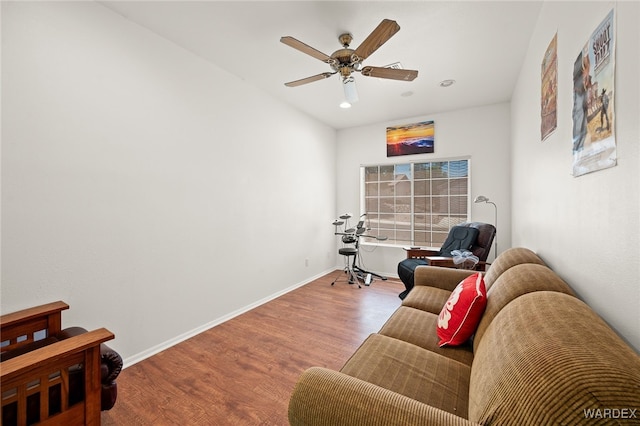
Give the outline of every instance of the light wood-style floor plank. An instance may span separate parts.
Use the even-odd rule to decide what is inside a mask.
[[[401,302],[397,295],[405,288],[400,281],[392,279],[386,281],[376,280],[368,287],[358,288],[343,281],[329,285],[340,271],[336,271],[213,328],[124,370],[118,378],[118,399],[114,408],[101,414],[104,425],[288,425],[287,410],[290,394],[299,375],[307,368],[318,365],[338,370],[370,333],[377,332]]]

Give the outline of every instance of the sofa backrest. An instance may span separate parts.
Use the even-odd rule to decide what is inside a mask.
[[[508,269],[498,277],[491,288],[487,292],[487,304],[481,320],[476,330],[473,340],[474,351],[476,349],[490,323],[491,323],[499,312],[508,304],[522,295],[537,291],[555,291],[571,295],[575,295],[573,291],[566,282],[561,279],[558,275],[546,266],[540,264],[530,263],[522,263],[524,264],[515,265]]]
[[[519,264],[529,263],[545,265],[544,261],[529,249],[521,247],[516,247],[508,249],[501,253],[499,255],[490,266],[484,277],[486,287],[488,291],[497,278],[508,269]]]
[[[595,421],[605,422],[635,415],[637,420],[640,415],[636,410],[640,405],[640,358],[592,309],[575,297],[557,292],[538,291],[518,297],[499,312],[488,327],[476,351],[471,371],[470,384],[469,420],[486,425],[497,424],[511,425],[574,424],[591,424]]]

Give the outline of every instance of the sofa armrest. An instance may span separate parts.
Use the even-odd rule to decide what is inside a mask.
[[[100,376],[103,385],[108,385],[114,382],[122,370],[122,358],[119,354],[104,343],[100,344],[100,361],[102,365]],[[87,329],[80,327],[68,327],[61,331],[56,337],[60,340],[64,340],[87,333]]]
[[[101,410],[109,410],[114,406],[117,399],[117,386],[116,379],[120,373],[123,367],[123,361],[120,355],[114,350],[104,343],[100,343],[100,375],[102,387],[101,398]],[[71,327],[63,330],[57,336],[60,340],[64,340],[85,334],[87,330],[81,327]]]
[[[426,286],[438,288],[450,291],[453,291],[459,282],[478,271],[470,270],[421,265],[416,268],[414,274],[414,286]]]
[[[295,386],[289,405],[288,417],[291,425],[321,425],[360,426],[364,424],[393,425],[476,425],[468,420],[367,382],[339,372],[319,367],[312,367],[304,372]]]
[[[2,336],[2,341],[7,343],[2,347],[3,351],[8,351],[20,348],[22,346],[28,345],[35,341],[38,333],[45,332],[44,337],[55,336],[61,329],[61,312],[69,308],[68,304],[60,301],[33,307],[0,316],[0,333]]]
[[[119,353],[103,343],[100,347],[101,352],[101,361],[103,366],[107,368],[106,375],[103,367],[102,375],[102,381],[103,385],[113,384],[122,370],[123,366],[123,360]]]
[[[40,413],[40,422],[51,424],[100,424],[100,360],[99,345],[115,337],[109,330],[102,328],[57,342],[3,362],[1,366],[0,380],[3,396],[2,402],[3,416],[13,407],[17,424],[26,424],[30,408],[27,399],[38,394],[36,408]],[[84,364],[82,378],[84,393],[84,403],[69,405],[70,398],[66,396],[71,375],[66,372],[76,364]],[[51,412],[48,395],[53,387],[58,387],[64,391],[57,411]]]
[[[12,380],[24,372],[29,372],[53,360],[54,361],[85,351],[106,341],[114,338],[113,334],[105,328],[101,328],[82,335],[62,341],[60,341],[20,356],[6,361],[2,365],[2,369],[1,376],[2,380]]]

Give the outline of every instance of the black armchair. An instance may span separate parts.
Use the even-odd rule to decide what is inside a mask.
[[[398,275],[405,286],[405,291],[399,294],[400,299],[404,299],[414,285],[414,272],[417,267],[423,265],[430,265],[429,257],[435,256],[442,257],[453,257],[451,252],[455,250],[468,250],[478,257],[479,261],[478,267],[483,268],[490,251],[492,244],[496,234],[496,229],[493,225],[479,222],[466,222],[451,228],[446,240],[440,250],[418,250],[419,255],[415,256],[416,251],[410,251],[410,257],[398,263]]]

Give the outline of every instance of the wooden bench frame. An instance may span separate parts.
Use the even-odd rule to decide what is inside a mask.
[[[103,327],[86,333],[53,343],[0,363],[0,389],[2,401],[2,408],[11,404],[17,404],[17,425],[27,425],[27,398],[35,394],[40,394],[40,424],[53,425],[100,425],[101,403],[100,344],[114,338],[114,334]],[[47,337],[54,336],[61,331],[61,312],[69,308],[67,304],[59,301],[4,315],[0,319],[0,339],[3,343],[2,351],[17,349],[33,341],[43,333]],[[82,402],[70,406],[68,398],[69,382],[69,369],[79,364],[83,364],[84,398]],[[49,388],[60,385],[61,393],[61,410],[56,413],[49,413]]]

